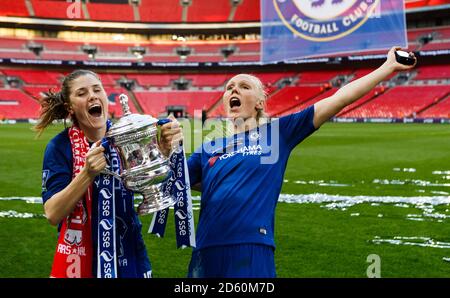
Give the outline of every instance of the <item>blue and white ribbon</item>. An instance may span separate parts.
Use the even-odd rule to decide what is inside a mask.
[[[174,205],[175,223],[177,248],[195,247],[195,239],[194,216],[192,206],[192,200],[187,163],[184,151],[183,145],[180,145],[172,154],[170,157],[169,162],[171,170],[171,174],[165,185],[164,192],[171,195],[177,203]],[[168,216],[169,208],[165,208],[167,209],[156,212],[153,217],[148,233],[155,234],[160,237],[164,236],[165,229]]]
[[[99,182],[98,187],[98,211],[99,223],[98,227],[97,266],[97,278],[116,278],[118,274],[117,269],[116,242],[115,207],[115,184],[121,182],[116,182],[114,177],[110,175],[100,175],[98,179]],[[110,162],[112,171],[119,174],[120,170],[120,163],[117,154],[110,145],[108,152],[105,155]]]
[[[102,174],[97,177],[95,182],[98,192],[98,209],[97,260],[97,277],[102,278],[133,277],[147,277],[146,267],[138,263],[142,261],[137,254],[136,246],[139,241],[135,232],[133,232],[134,221],[137,217],[132,209],[134,197],[132,191],[126,189],[122,182],[118,179],[111,175]],[[120,174],[121,163],[118,151],[110,144],[108,140],[104,139],[101,144],[105,149],[105,157],[110,166],[110,170],[117,174]],[[111,126],[111,121],[108,120],[107,125],[108,131]],[[118,200],[116,206],[116,197]]]

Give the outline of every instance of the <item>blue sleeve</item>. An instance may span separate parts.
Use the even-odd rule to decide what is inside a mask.
[[[280,134],[283,136],[291,150],[297,145],[314,132],[317,131],[313,124],[314,114],[314,105],[313,105],[299,112],[288,115],[279,119],[280,129]]]
[[[42,177],[42,198],[44,203],[54,195],[64,189],[68,185],[69,185],[72,179],[72,162],[70,142],[65,140],[60,134],[49,142],[46,148],[44,155]]]
[[[189,175],[190,181],[191,186],[201,182],[202,174],[201,155],[202,157],[201,150],[202,147],[200,147],[190,156],[187,162],[188,166]]]

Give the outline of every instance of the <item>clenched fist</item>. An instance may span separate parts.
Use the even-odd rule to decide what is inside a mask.
[[[104,148],[101,144],[101,140],[100,140],[95,143],[87,153],[86,156],[86,160],[85,164],[84,169],[90,178],[95,178],[106,166],[107,165],[104,153]]]
[[[183,139],[182,130],[179,123],[171,114],[168,118],[172,121],[161,126],[161,130],[160,137],[158,141],[159,147],[162,154],[168,158],[173,149],[174,149],[178,146],[180,141]]]

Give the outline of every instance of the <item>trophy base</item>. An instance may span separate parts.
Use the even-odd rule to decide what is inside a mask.
[[[146,193],[142,194],[143,196],[143,200],[141,204],[137,207],[137,211],[138,215],[144,215],[153,213],[167,208],[175,204],[176,202],[172,196],[166,196],[160,192],[154,193]]]

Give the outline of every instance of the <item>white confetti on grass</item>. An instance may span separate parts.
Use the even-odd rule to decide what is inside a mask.
[[[442,171],[433,171],[432,174],[437,175],[450,175],[450,170],[446,170]]]
[[[437,205],[450,204],[450,196],[421,196],[411,197],[389,196],[346,196],[315,193],[313,194],[281,194],[278,201],[280,202],[305,204],[306,203],[325,203],[340,202],[352,205],[366,203],[370,203],[374,206],[381,203],[386,204],[395,204],[400,203],[417,205],[418,204],[424,204]]]
[[[44,217],[44,215],[42,214],[25,213],[21,213],[14,210],[10,210],[6,211],[0,211],[0,218],[29,218]]]
[[[416,172],[416,169],[414,168],[393,168],[393,171],[400,172]]]
[[[42,205],[42,198],[40,197],[0,197],[0,201],[4,201],[15,200],[25,201],[27,203],[41,203]]]
[[[402,197],[394,197],[387,196],[383,197],[369,196],[346,196],[322,194],[296,195],[281,194],[278,202],[294,203],[298,203],[302,204],[307,203],[317,203],[324,204],[321,207],[331,210],[340,210],[345,211],[349,208],[356,205],[367,203],[373,206],[379,206],[382,204],[392,204],[396,207],[405,208],[415,208],[421,210],[423,214],[418,217],[415,215],[407,215],[406,220],[423,221],[432,221],[443,222],[443,220],[450,218],[450,216],[445,214],[439,213],[435,211],[435,206],[439,205],[450,204],[450,196],[438,196]],[[378,214],[377,217],[382,218],[384,214]]]
[[[387,179],[375,179],[371,182],[374,184],[387,185],[412,185],[426,187],[450,187],[450,183],[440,183],[417,179],[406,179],[402,180],[396,179],[391,180]]]
[[[376,244],[380,244],[385,243],[396,245],[418,246],[421,247],[443,248],[445,249],[450,248],[450,243],[448,242],[437,241],[431,238],[419,236],[409,237],[396,236],[391,239],[383,239],[379,236],[375,236],[375,238],[369,242]]]
[[[286,203],[307,204],[311,203],[324,204],[322,207],[332,210],[345,210],[355,205],[368,203],[372,206],[380,206],[380,204],[394,204],[394,206],[404,208],[417,208],[423,211],[422,217],[409,216],[405,219],[423,221],[423,217],[431,219],[439,219],[441,223],[442,220],[450,218],[450,215],[443,214],[435,212],[434,207],[438,205],[450,204],[450,196],[425,196],[409,197],[387,196],[346,196],[315,193],[313,194],[281,194],[278,201]],[[0,197],[0,200],[21,200],[30,203],[42,203],[42,199],[39,197]],[[193,196],[193,210],[200,210],[200,196]],[[136,195],[136,207],[142,198],[140,195]]]

